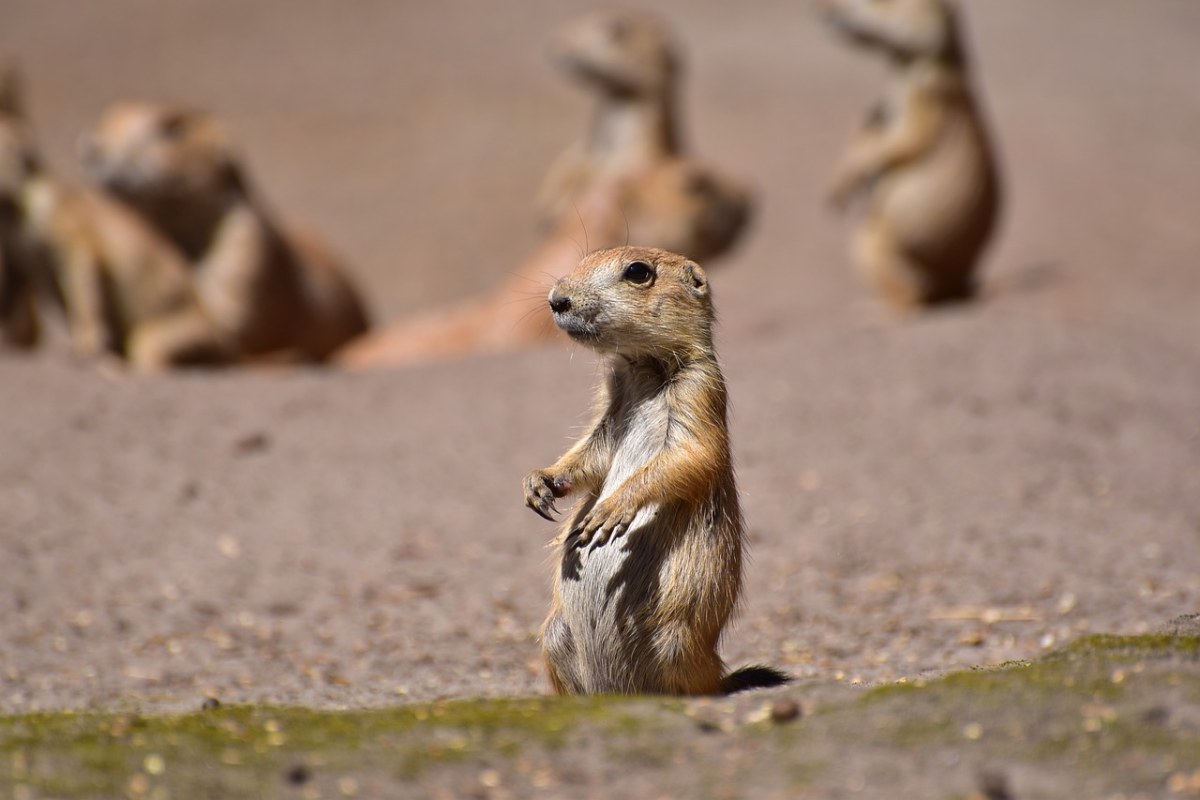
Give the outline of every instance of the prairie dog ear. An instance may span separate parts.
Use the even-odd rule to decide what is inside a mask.
[[[706,297],[709,293],[709,289],[707,277],[703,269],[696,263],[692,261],[686,261],[683,266],[685,280],[690,290],[698,297]]]

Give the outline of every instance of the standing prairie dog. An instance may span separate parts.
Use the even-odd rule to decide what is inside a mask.
[[[768,668],[752,667],[727,675],[716,648],[741,591],[744,531],[732,466],[726,415],[726,389],[712,343],[714,318],[706,274],[693,260],[657,248],[625,247],[596,252],[584,258],[574,272],[558,280],[548,296],[555,323],[572,338],[606,356],[609,373],[592,430],[552,466],[532,472],[523,482],[526,505],[550,520],[555,499],[574,494],[582,498],[556,543],[559,553],[552,608],[542,630],[543,649],[551,683],[560,694],[629,693],[709,694],[781,683],[786,677]]]
[[[865,195],[866,210],[853,242],[853,257],[872,284],[898,306],[912,306],[964,299],[974,294],[976,265],[993,231],[1000,206],[999,180],[988,133],[971,84],[968,58],[955,5],[947,0],[822,0],[830,24],[855,44],[885,53],[894,76],[890,92],[852,142],[835,170],[830,196],[842,208],[858,193]]]
[[[250,189],[244,171],[224,130],[209,115],[170,106],[133,102],[114,105],[105,112],[95,129],[81,140],[81,157],[86,170],[103,188],[131,206],[180,247],[192,264],[199,296],[219,325],[235,340],[244,356],[255,357],[287,352],[306,360],[323,360],[344,343],[367,330],[368,322],[362,302],[340,264],[314,239],[282,230]]]
[[[48,175],[42,167],[24,125],[10,117],[0,123],[0,251],[3,255],[4,285],[0,301],[7,329],[14,314],[34,314],[34,299],[38,309],[59,310],[74,348],[81,357],[121,356],[135,369],[150,370],[179,365],[224,363],[232,359],[232,349],[203,311],[194,292],[186,263],[172,245],[161,239],[128,209],[98,193],[65,186]],[[32,345],[36,339],[40,313],[29,321],[34,327],[22,345]]]

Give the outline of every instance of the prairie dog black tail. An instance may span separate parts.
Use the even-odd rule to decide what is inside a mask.
[[[725,694],[731,694],[752,689],[770,688],[788,684],[793,679],[789,675],[773,668],[761,665],[752,665],[735,670],[724,677],[721,682],[721,691]]]

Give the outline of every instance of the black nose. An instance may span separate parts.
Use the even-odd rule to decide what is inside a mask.
[[[571,301],[569,297],[562,295],[552,295],[549,299],[549,304],[553,312],[560,313],[567,311],[571,308]]]

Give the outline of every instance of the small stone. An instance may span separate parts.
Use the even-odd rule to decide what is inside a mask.
[[[782,723],[794,720],[801,716],[801,707],[793,698],[780,698],[771,705],[770,716],[773,722],[778,723]]]
[[[240,544],[236,538],[228,535],[222,535],[218,537],[216,544],[218,551],[223,556],[230,559],[237,558],[240,554]]]
[[[962,644],[977,647],[982,646],[985,640],[982,630],[974,629],[963,635],[958,641]]]
[[[1077,598],[1075,594],[1071,592],[1065,592],[1060,598],[1056,606],[1056,611],[1061,615],[1065,615],[1074,610],[1077,605]]]
[[[218,709],[222,706],[220,702],[217,698],[209,696],[202,701],[200,708],[204,711],[209,711]]]
[[[253,432],[238,439],[234,444],[234,449],[237,454],[249,454],[266,450],[270,444],[270,438],[266,433],[260,432]]]
[[[979,788],[985,800],[1013,800],[1013,796],[1009,788],[1007,779],[1004,773],[994,770],[988,770],[981,773],[979,777]]]
[[[292,785],[302,785],[308,782],[311,778],[311,771],[304,763],[297,763],[289,768],[284,774],[285,781]]]
[[[1158,726],[1165,725],[1169,720],[1170,716],[1170,712],[1165,706],[1154,706],[1147,710],[1142,716],[1143,721],[1148,724]]]

